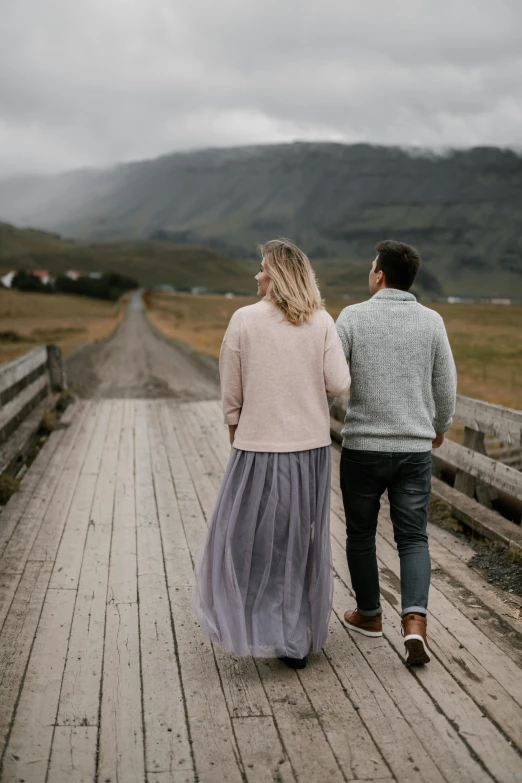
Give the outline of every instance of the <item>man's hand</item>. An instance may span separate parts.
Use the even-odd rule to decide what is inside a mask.
[[[435,438],[432,441],[432,448],[435,449],[439,448],[443,444],[445,437],[445,433],[437,433]]]

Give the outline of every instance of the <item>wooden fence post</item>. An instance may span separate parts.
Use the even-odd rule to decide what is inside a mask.
[[[66,390],[67,386],[61,351],[58,345],[47,345],[47,359],[51,390],[54,392],[58,392]]]
[[[479,501],[488,508],[492,508],[492,501],[496,499],[497,495],[494,489],[463,470],[458,470],[455,479],[455,488],[466,495],[472,498],[476,496]],[[472,450],[487,456],[484,433],[466,426],[464,434],[463,445]]]

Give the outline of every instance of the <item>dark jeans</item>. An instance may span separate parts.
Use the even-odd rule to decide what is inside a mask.
[[[381,613],[378,570],[376,552],[376,533],[381,496],[387,489],[394,534],[400,559],[402,615],[412,612],[425,613],[427,609],[431,567],[427,533],[427,516],[431,485],[431,452],[398,453],[365,451],[342,448],[340,469],[340,480],[346,518],[347,532],[346,550],[352,584],[360,613],[371,616]]]

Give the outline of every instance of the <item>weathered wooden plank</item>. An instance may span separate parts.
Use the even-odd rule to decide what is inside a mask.
[[[295,783],[296,779],[279,737],[272,717],[233,718],[233,722],[235,735],[241,750],[246,780],[250,783]]]
[[[10,499],[8,503],[2,510],[0,514],[0,558],[13,532],[23,515],[38,485],[43,481],[48,485],[48,478],[46,474],[59,445],[64,440],[66,430],[70,425],[72,417],[80,415],[84,405],[70,405],[62,418],[63,427],[52,432],[42,447],[31,465],[31,469],[24,475],[18,490]]]
[[[260,682],[258,673],[253,658],[249,657],[238,657],[227,653],[216,646],[215,654],[220,674],[222,686],[230,713],[233,718],[240,717],[253,717],[272,716],[272,710],[269,704],[264,690]]]
[[[175,590],[172,600],[172,609],[185,696],[194,756],[196,774],[200,780],[206,783],[239,783],[242,779],[242,768],[231,721],[221,687],[212,648],[199,631],[192,609],[190,588],[181,586]]]
[[[67,645],[74,606],[75,592],[70,590],[49,590],[46,597],[16,712],[15,718],[4,758],[4,777],[8,780],[24,780],[28,783],[43,783],[46,777],[59,696],[67,650]]]
[[[116,483],[111,553],[108,580],[108,597],[104,651],[101,721],[98,740],[99,746],[98,778],[141,783],[145,778],[144,730],[142,717],[137,576],[134,444],[134,402],[126,399],[123,403],[123,412]]]
[[[213,434],[207,425],[204,412],[199,409],[198,402],[181,406],[181,411],[185,425],[185,430],[189,435],[191,443],[194,447],[204,471],[212,486],[211,505],[215,505],[216,489],[220,486],[223,475],[221,460],[217,459],[214,451]],[[230,456],[230,446],[225,443],[226,453],[226,464]],[[220,455],[223,453],[220,447]]]
[[[485,437],[484,433],[465,426],[464,436],[462,441],[462,445],[470,450],[479,452],[486,455],[485,442]],[[477,479],[470,474],[462,470],[458,470],[455,477],[455,489],[470,497],[474,497],[477,486]],[[489,502],[487,507],[491,507],[491,502]],[[490,493],[495,491],[490,488]]]
[[[432,481],[432,491],[435,496],[450,506],[454,516],[460,521],[483,536],[504,546],[522,552],[522,532],[520,528],[496,512],[489,509],[433,476]]]
[[[456,421],[472,429],[495,436],[508,443],[520,446],[522,439],[522,411],[512,409],[464,396],[458,394],[455,418]]]
[[[179,672],[172,626],[159,523],[156,506],[150,454],[157,448],[156,432],[148,432],[151,403],[138,400],[135,404],[135,447],[138,577],[142,694],[144,718],[146,771],[155,773],[194,772],[188,733],[185,717],[185,707]]]
[[[62,536],[68,518],[74,519],[77,514],[88,514],[95,484],[95,477],[89,475],[82,478],[81,473],[84,458],[94,433],[100,408],[93,407],[87,417],[64,470],[29,554],[29,559],[55,561]]]
[[[136,515],[135,494],[134,449],[133,443],[134,433],[134,407],[132,401],[126,399],[123,403],[123,415],[115,493],[114,516],[108,588],[108,603],[137,603]]]
[[[505,594],[501,589],[490,583],[473,568],[463,568],[463,564],[467,564],[476,554],[472,548],[458,540],[454,535],[434,524],[428,524],[431,557],[435,567],[431,579],[437,579],[439,569],[441,573],[437,586],[448,597],[454,594],[453,590],[462,588],[475,598],[471,603],[478,603],[486,607],[499,619],[500,623],[506,623],[515,632],[522,633],[522,618],[515,619],[513,608],[516,604],[514,598],[511,603],[511,607],[507,604]],[[504,639],[512,635],[503,624],[495,635],[495,642],[499,645],[499,634]],[[509,642],[503,650],[513,652],[513,647]],[[488,634],[492,634],[492,627],[490,622]],[[453,603],[460,604],[459,600],[451,599]],[[449,580],[454,584],[448,586]],[[466,611],[464,606],[461,611]]]
[[[88,449],[83,463],[75,495],[68,514],[55,558],[55,563],[51,579],[50,588],[77,588],[84,552],[86,539],[93,520],[91,512],[105,443],[107,437],[111,411],[111,402],[96,403],[100,410]]]
[[[4,730],[1,734],[6,741],[15,706],[23,679],[35,633],[37,627],[51,572],[51,564],[47,562],[33,562],[27,564],[3,627],[0,639],[0,703],[2,707],[0,714],[0,724]],[[0,747],[0,758],[5,748]]]
[[[446,439],[442,446],[436,451],[435,456],[466,472],[492,486],[517,498],[522,498],[522,473],[513,468],[479,453],[466,448],[452,441]]]
[[[298,780],[317,780],[340,781],[344,779],[341,769],[324,733],[318,716],[296,674],[288,671],[287,667],[276,659],[257,659],[256,664],[277,724],[279,732],[286,748],[292,767]]]
[[[68,504],[74,492],[76,480],[71,475],[71,463],[76,453],[77,462],[81,460],[91,434],[90,408],[88,403],[82,410],[66,432],[64,438],[50,461],[44,481],[40,482],[27,507],[20,522],[14,530],[0,559],[0,572],[18,572],[22,570],[43,525],[47,525],[57,520],[63,520],[68,510]],[[31,559],[46,559],[44,555],[39,558],[35,556]],[[77,465],[77,475],[81,466]],[[68,479],[64,481],[66,470]],[[63,497],[66,490],[67,496]]]
[[[111,412],[100,470],[90,516],[81,571],[79,577],[78,591],[61,694],[57,721],[58,725],[81,726],[98,726],[99,692],[101,683],[107,588],[115,487],[123,404],[120,400],[109,404]],[[68,747],[65,742],[56,749],[54,741],[52,755],[59,768],[68,769],[69,759],[61,759],[61,752]],[[85,735],[64,732],[63,738],[72,737],[71,742],[81,742],[78,738]]]
[[[309,700],[317,715],[327,739],[346,777],[362,779],[389,779],[391,775],[390,771],[374,739],[362,722],[358,711],[355,710],[325,654],[310,657],[310,664],[305,672],[299,678]],[[339,626],[338,621],[334,616],[330,625],[329,636],[345,633]],[[328,652],[328,640],[325,647]]]
[[[150,454],[157,510],[161,533],[165,569],[168,585],[171,592],[177,585],[191,585],[193,581],[193,570],[182,520],[178,505],[178,500],[173,483],[166,449],[159,421],[158,404],[150,408],[149,426],[150,442],[155,444]]]
[[[0,407],[0,434],[5,434],[5,438],[10,433],[9,426],[14,419],[23,417],[34,399],[40,400],[43,394],[48,388],[49,380],[47,375],[43,374],[25,388],[11,400]]]
[[[22,575],[21,573],[0,573],[0,630],[2,627],[6,616],[21,579]]]
[[[195,779],[193,772],[186,770],[174,770],[166,772],[147,772],[147,779],[149,783],[194,783]]]
[[[27,376],[38,369],[47,364],[47,352],[44,347],[36,348],[25,354],[9,362],[5,363],[0,366],[0,394],[6,391],[16,384],[23,380]]]
[[[201,428],[210,443],[215,454],[220,456],[222,465],[228,461],[230,454],[230,447],[228,437],[228,430],[221,420],[221,412],[213,402],[197,403],[197,408],[193,408],[202,416]]]
[[[193,440],[194,431],[189,428],[188,415],[181,406],[176,408],[171,405],[171,421],[191,476],[193,481],[197,481],[197,490],[199,501],[208,520],[210,516],[216,499],[216,492],[210,476],[205,468],[197,448]]]
[[[36,446],[40,438],[39,431],[45,413],[53,410],[59,395],[49,394],[31,410],[14,431],[0,447],[0,475],[4,472],[14,476],[20,471],[34,447]]]
[[[143,783],[145,775],[144,740],[141,702],[138,603],[111,603],[107,607],[107,611],[100,729],[99,734],[99,745],[98,780],[124,781],[130,783]]]
[[[61,349],[58,345],[46,345],[47,363],[47,370],[49,374],[50,384],[52,391],[60,392],[66,389],[67,385]]]
[[[191,555],[191,559],[193,563],[206,534],[204,519],[197,495],[183,455],[182,449],[172,422],[172,409],[162,402],[160,410],[160,422],[172,477],[185,536]]]
[[[96,764],[96,749],[98,728],[90,726],[56,726],[54,733],[48,779],[49,783],[91,783],[95,780]]]

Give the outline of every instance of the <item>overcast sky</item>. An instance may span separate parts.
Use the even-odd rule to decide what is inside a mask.
[[[3,0],[0,6],[0,177],[21,172],[48,172],[83,166],[104,166],[114,162],[149,158],[173,151],[203,147],[313,139],[438,147],[479,145],[522,146],[522,0],[194,0]]]

